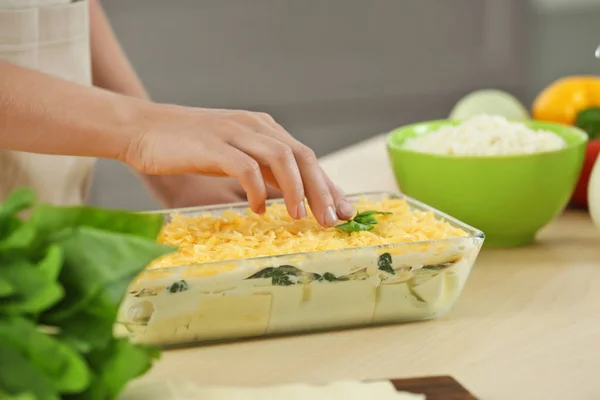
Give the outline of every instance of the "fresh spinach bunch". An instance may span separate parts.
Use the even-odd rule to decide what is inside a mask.
[[[119,306],[130,282],[154,259],[174,250],[155,242],[163,221],[161,216],[87,207],[56,207],[48,205],[35,205],[35,193],[28,189],[19,189],[11,194],[0,207],[0,398],[19,400],[54,400],[67,399],[106,400],[115,399],[129,381],[145,373],[159,354],[158,349],[131,344],[128,339],[117,339],[112,335]],[[31,216],[25,220],[18,217],[19,213],[30,210]]]

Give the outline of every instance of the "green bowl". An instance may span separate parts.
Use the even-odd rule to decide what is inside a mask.
[[[574,127],[537,121],[524,122],[529,128],[547,130],[559,135],[567,141],[567,147],[558,151],[514,156],[450,156],[421,153],[402,148],[404,140],[432,132],[446,125],[455,125],[460,121],[442,120],[415,124],[399,128],[391,132],[387,139],[388,153],[399,188],[405,194],[436,208],[481,230],[486,234],[485,246],[510,247],[526,245],[533,242],[538,231],[559,215],[566,206],[577,183],[584,159],[587,136],[584,132]]]

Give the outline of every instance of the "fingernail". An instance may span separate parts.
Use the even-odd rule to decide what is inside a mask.
[[[339,201],[337,207],[341,218],[349,218],[353,217],[355,213],[355,209],[354,208],[347,200],[344,199]]]
[[[297,219],[301,219],[305,217],[306,217],[306,209],[304,201],[303,201],[298,205],[297,210]]]
[[[329,206],[331,207],[328,207],[325,213],[324,220],[326,225],[329,226],[334,226],[338,221],[338,219],[335,211],[333,207]]]
[[[267,205],[263,204],[258,208],[257,214],[261,215],[265,214],[266,210],[266,206]]]

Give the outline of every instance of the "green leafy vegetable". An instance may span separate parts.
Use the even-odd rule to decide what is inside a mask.
[[[272,284],[276,286],[289,286],[293,285],[298,282],[289,277],[291,276],[289,275],[280,275],[278,276],[273,276],[272,279]]]
[[[152,361],[159,357],[159,353],[156,349],[149,347],[133,345],[127,339],[119,339],[113,341],[108,347],[91,352],[88,357],[88,361],[92,371],[94,372],[93,379],[86,391],[75,395],[65,396],[65,399],[82,400],[97,400],[114,399],[123,389],[128,382],[148,371],[152,365]]]
[[[7,227],[9,226],[19,212],[29,209],[35,204],[35,193],[27,188],[19,188],[11,193],[0,206],[0,227],[4,229],[0,233],[0,237],[3,237],[6,232]]]
[[[452,266],[453,264],[454,266],[454,262],[447,262],[445,263],[433,265],[425,265],[422,267],[423,269],[434,270],[443,270]]]
[[[60,400],[60,397],[55,388],[54,382],[24,354],[16,349],[8,343],[1,339],[0,344],[0,365],[4,366],[0,370],[0,391],[10,395],[21,395],[27,392],[37,400]],[[10,368],[5,367],[10,365]]]
[[[0,275],[0,298],[4,298],[9,296],[15,293],[16,289],[13,284],[12,284]]]
[[[278,267],[269,267],[249,277],[248,279],[265,278],[271,278],[272,285],[281,286],[289,286],[298,283],[298,275],[302,273],[302,271],[295,267],[287,265],[283,265]]]
[[[63,392],[76,392],[85,389],[90,381],[90,373],[82,356],[69,346],[61,342],[58,337],[45,334],[39,331],[36,325],[31,321],[17,317],[0,320],[0,341],[9,344],[15,349],[29,358],[30,362],[51,379],[55,391]]]
[[[127,286],[135,277],[149,262],[171,250],[158,245],[153,241],[135,236],[112,232],[86,227],[68,229],[68,235],[58,235],[56,240],[63,250],[65,259],[61,273],[60,280],[66,290],[66,295],[61,302],[49,312],[46,322],[55,322],[66,318],[81,309],[89,308],[88,302],[101,292],[106,303],[102,308],[110,311],[110,317],[123,299]],[[108,289],[120,282],[124,282],[124,291],[118,290],[113,293]],[[80,266],[86,264],[86,269]]]
[[[315,274],[315,277],[317,281],[322,281],[333,282],[341,280],[347,280],[345,279],[336,277],[335,275],[329,272],[325,272],[322,276],[318,274]]]
[[[0,314],[10,315],[31,314],[37,314],[58,302],[64,293],[63,289],[57,281],[48,275],[41,269],[30,261],[25,259],[16,258],[11,260],[0,259],[0,277],[11,285],[13,289],[13,294],[0,301]]]
[[[388,253],[384,253],[379,256],[378,263],[378,269],[391,274],[395,274],[396,272],[392,266],[392,259],[390,254]]]
[[[30,218],[30,222],[42,235],[50,235],[55,232],[70,228],[88,227],[115,233],[125,234],[154,241],[163,224],[163,218],[156,214],[146,214],[115,210],[108,210],[90,207],[57,207],[43,204],[37,206]]]
[[[22,188],[16,190],[9,196],[5,199],[4,203],[0,204],[0,252],[16,248],[25,248],[32,242],[35,236],[35,230],[30,226],[21,221],[17,216],[17,214],[30,208],[35,204],[35,194],[29,189]]]
[[[36,232],[34,228],[15,219],[10,222],[11,233],[7,237],[0,241],[0,251],[22,250],[28,248],[32,244],[35,239]]]
[[[37,398],[32,394],[28,392],[24,393],[21,393],[17,395],[9,395],[4,392],[0,391],[0,399],[5,400],[37,400]]]
[[[351,219],[344,223],[337,225],[336,227],[345,231],[350,232],[369,231],[373,229],[377,223],[376,215],[389,215],[392,213],[388,212],[374,211],[373,210],[358,213]]]
[[[188,290],[188,285],[186,281],[184,280],[180,280],[180,281],[172,283],[167,289],[170,293],[174,293],[181,292]]]
[[[161,215],[135,213],[86,207],[57,207],[46,205],[36,205],[27,221],[18,218],[20,213],[34,207],[35,197],[31,190],[21,189],[12,193],[0,206],[0,365],[11,368],[0,368],[0,399],[25,400],[50,400],[73,399],[114,400],[128,382],[147,371],[158,354],[156,349],[132,344],[127,339],[114,339],[113,329],[119,307],[130,283],[152,260],[174,250],[155,241],[163,222]]]

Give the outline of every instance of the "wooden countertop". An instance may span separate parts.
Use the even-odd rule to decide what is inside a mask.
[[[587,213],[569,212],[543,230],[536,245],[515,249],[483,249],[456,307],[445,318],[418,323],[252,341],[168,351],[142,382],[166,378],[188,379],[200,384],[237,385],[262,385],[291,382],[327,382],[340,379],[370,379],[411,377],[427,375],[452,375],[481,399],[563,400],[567,399],[590,400],[600,397],[600,238]],[[385,152],[383,137],[377,137],[324,158],[321,164],[346,193],[379,190],[396,190]]]

